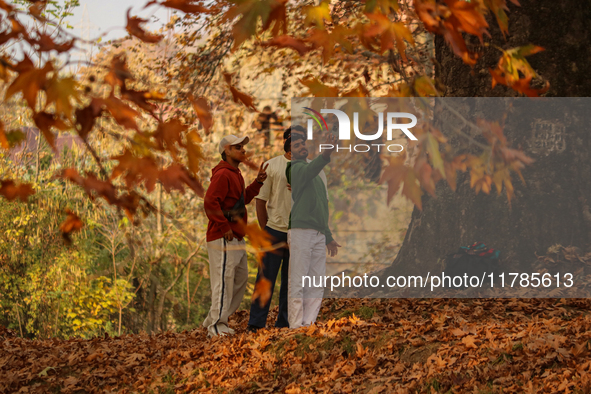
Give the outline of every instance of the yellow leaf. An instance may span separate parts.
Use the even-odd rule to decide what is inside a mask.
[[[186,145],[188,160],[188,167],[191,172],[195,175],[197,175],[200,169],[200,164],[205,158],[203,154],[202,149],[200,144],[202,140],[198,133],[193,130],[187,134],[187,145]]]
[[[380,37],[381,46],[380,53],[396,48],[404,61],[407,60],[405,52],[406,47],[403,40],[405,40],[414,46],[415,44],[414,40],[410,32],[402,22],[393,22],[386,16],[382,14],[367,14],[367,17],[374,22],[366,28],[363,34],[366,37]]]
[[[71,121],[72,117],[73,106],[71,100],[72,99],[78,102],[80,93],[78,89],[79,83],[72,77],[68,77],[60,79],[55,76],[49,80],[46,87],[47,99],[47,105],[55,102],[55,112],[58,114],[62,114]]]
[[[309,90],[306,94],[317,97],[338,97],[339,89],[335,87],[330,87],[325,85],[314,77],[309,77],[303,80],[300,80],[301,83],[306,86]]]
[[[429,152],[430,160],[434,169],[438,170],[441,175],[445,180],[446,174],[444,164],[439,149],[439,143],[435,137],[432,133],[428,133],[427,144],[427,151]]]
[[[324,28],[324,21],[332,22],[332,21],[328,2],[324,1],[317,6],[309,6],[304,9],[306,15],[305,22],[304,22],[307,27],[313,25],[321,29]]]
[[[419,210],[422,210],[422,203],[421,198],[422,192],[420,187],[415,176],[414,171],[410,170],[405,173],[404,185],[402,190],[402,194],[415,204]]]

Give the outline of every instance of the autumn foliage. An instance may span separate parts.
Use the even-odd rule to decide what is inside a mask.
[[[217,391],[306,393],[323,391],[384,393],[500,391],[508,393],[571,392],[590,389],[589,334],[591,327],[587,312],[590,304],[586,301],[546,299],[526,300],[337,300],[324,302],[319,324],[294,330],[272,328],[255,334],[246,333],[247,312],[238,312],[230,323],[237,331],[236,336],[207,340],[203,329],[179,333],[167,332],[152,336],[141,335],[62,341],[55,340],[27,341],[6,330],[0,331],[0,390],[7,392],[75,392],[81,390],[101,392],[108,390],[120,392],[213,392]]]
[[[429,33],[442,35],[453,50],[465,63],[474,66],[480,55],[465,42],[465,35],[475,36],[482,42],[489,33],[488,13],[493,13],[503,34],[509,31],[506,0],[468,2],[455,0],[376,1],[308,4],[300,8],[283,0],[214,2],[207,5],[180,0],[147,3],[146,7],[162,7],[184,12],[186,20],[200,20],[215,31],[229,31],[229,35],[220,35],[231,44],[231,52],[245,51],[245,46],[289,50],[311,62],[311,54],[320,55],[320,63],[361,61],[360,51],[385,60],[402,78],[400,82],[391,84],[384,96],[439,96],[438,82],[431,77],[430,66],[424,63],[425,52],[418,47],[418,41],[424,42]],[[211,131],[213,121],[208,98],[191,91],[186,92],[185,99],[195,110],[192,116],[156,115],[157,110],[171,100],[158,90],[135,90],[132,86],[136,79],[122,55],[113,57],[108,71],[101,83],[107,88],[102,95],[95,94],[73,77],[64,77],[52,57],[34,62],[26,53],[22,61],[4,57],[1,67],[3,80],[10,83],[6,91],[5,101],[20,95],[30,109],[31,118],[51,147],[55,149],[55,132],[74,131],[85,141],[97,130],[96,121],[107,115],[123,129],[136,132],[129,138],[134,141],[121,156],[99,157],[89,143],[87,148],[102,170],[97,174],[81,174],[75,169],[65,169],[58,175],[82,187],[90,197],[99,196],[137,222],[136,213],[154,211],[139,187],[151,194],[157,181],[168,192],[190,190],[203,197],[203,187],[200,180],[201,138],[190,123],[198,120],[207,134]],[[403,193],[420,208],[422,190],[433,195],[438,179],[444,179],[455,189],[457,170],[471,171],[471,186],[477,191],[490,192],[493,183],[499,192],[504,184],[509,201],[513,195],[510,170],[517,171],[531,160],[522,154],[505,154],[508,148],[499,128],[484,122],[478,125],[484,132],[497,136],[481,149],[493,155],[471,156],[441,153],[446,137],[434,129],[424,130],[414,164],[402,163],[400,158],[393,159],[380,180],[389,183],[390,197],[402,186]],[[27,15],[45,23],[44,2],[34,2],[28,10],[19,10],[2,1],[3,19],[8,22],[1,39],[4,44],[14,41],[27,42],[34,53],[67,53],[73,49],[78,39],[60,28],[57,35],[49,36],[42,30],[24,26],[19,19]],[[503,49],[497,67],[490,70],[493,85],[502,84],[535,98],[545,91],[530,87],[531,80],[538,77],[525,58],[544,49],[528,43],[521,48]],[[372,95],[370,74],[364,70],[365,83],[348,90],[326,83],[330,78],[310,74],[299,79],[310,95],[318,97],[360,97]],[[128,12],[126,30],[134,37],[146,43],[159,43],[165,36],[146,31],[145,20]],[[234,102],[256,112],[255,99],[234,86],[233,75],[225,71],[223,78]],[[13,179],[3,179],[2,196],[24,200],[33,192],[31,186]],[[0,127],[0,141],[5,149],[17,145],[19,136]],[[110,159],[118,162],[109,175],[104,168]],[[140,126],[138,121],[153,118],[152,126]],[[157,157],[170,156],[171,164],[166,166]],[[122,185],[114,183],[120,176],[124,181]],[[485,156],[496,162],[492,167]],[[504,146],[496,149],[495,140]]]

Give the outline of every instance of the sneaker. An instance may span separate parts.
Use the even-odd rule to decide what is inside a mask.
[[[219,324],[216,326],[210,326],[208,329],[208,337],[210,338],[218,336],[222,337],[223,336],[231,335],[235,333],[235,331],[224,324]]]
[[[220,332],[216,334],[215,332],[208,331],[207,337],[209,338],[218,337],[223,337],[229,335],[229,334],[224,332]]]
[[[260,327],[255,326],[251,325],[248,325],[247,328],[247,332],[254,333],[255,333],[262,328]]]
[[[235,330],[231,328],[225,324],[221,323],[223,324],[218,324],[217,328],[218,330],[218,332],[226,334],[233,335],[235,334]]]

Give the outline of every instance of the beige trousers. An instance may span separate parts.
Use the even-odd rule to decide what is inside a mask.
[[[228,318],[237,310],[241,303],[246,289],[248,277],[247,255],[245,249],[245,240],[235,240],[227,242],[224,237],[207,243],[210,273],[210,280],[212,295],[212,304],[208,315],[202,325],[208,329],[209,336],[232,333],[228,326]]]

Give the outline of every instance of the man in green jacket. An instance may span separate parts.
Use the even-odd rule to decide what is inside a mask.
[[[327,137],[326,146],[331,145],[333,149],[323,149],[323,153],[310,162],[306,161],[308,154],[305,138],[297,134],[292,134],[291,138],[292,162],[288,164],[286,171],[288,182],[291,186],[293,203],[291,212],[288,235],[288,240],[290,247],[290,257],[288,295],[288,319],[290,328],[296,328],[309,325],[315,322],[321,306],[324,289],[322,281],[325,275],[326,261],[326,248],[331,257],[337,255],[339,245],[333,238],[328,225],[329,213],[326,187],[319,174],[329,161],[335,145],[335,137],[331,134]]]

